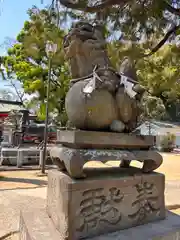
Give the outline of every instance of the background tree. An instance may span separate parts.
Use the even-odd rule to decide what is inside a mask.
[[[151,98],[144,98],[143,107],[146,111],[144,113],[145,118],[167,119],[178,120],[177,115],[180,98],[179,93],[179,84],[177,79],[180,79],[178,70],[179,60],[179,50],[172,42],[179,33],[179,17],[178,2],[166,1],[162,0],[158,1],[153,0],[147,1],[138,0],[138,1],[127,0],[119,1],[110,0],[103,2],[94,3],[81,0],[77,1],[59,0],[54,0],[49,9],[40,10],[34,7],[28,11],[29,15],[29,21],[26,21],[23,28],[17,38],[17,41],[8,50],[8,55],[1,59],[11,80],[17,78],[22,84],[24,91],[35,96],[28,106],[35,106],[39,108],[38,115],[44,119],[46,94],[46,89],[48,69],[47,64],[48,60],[45,51],[45,45],[48,40],[51,40],[58,44],[58,50],[53,59],[51,81],[50,108],[50,112],[59,117],[63,125],[66,121],[66,115],[64,109],[64,104],[65,94],[68,88],[68,79],[70,78],[68,70],[68,65],[64,60],[62,49],[62,44],[65,31],[58,27],[67,21],[69,26],[74,19],[85,18],[92,22],[96,19],[104,22],[107,28],[106,35],[111,37],[108,46],[109,55],[117,70],[124,56],[130,56],[132,60],[136,63],[137,72],[141,82],[152,96]],[[62,2],[60,10],[58,3]],[[163,45],[168,40],[169,45]],[[63,8],[63,4],[67,9]]]
[[[144,104],[150,106],[148,111],[151,117],[168,116],[172,120],[177,120],[179,116],[179,84],[177,81],[179,78],[177,67],[179,63],[178,55],[179,51],[175,45],[169,45],[162,49],[165,43],[171,43],[178,42],[180,31],[180,1],[176,0],[152,0],[148,1],[140,0],[105,0],[97,1],[93,0],[89,1],[81,0],[74,1],[68,0],[52,0],[52,7],[59,11],[59,7],[61,4],[61,10],[66,8],[64,16],[68,15],[76,19],[83,18],[92,21],[99,20],[105,24],[108,30],[108,33],[113,44],[109,44],[109,55],[118,68],[123,56],[130,56],[133,61],[137,63],[138,74],[141,82],[153,96]],[[153,110],[153,114],[150,113],[153,106],[157,106],[158,111]]]
[[[142,38],[148,41],[153,35],[157,35],[162,34],[164,30],[167,30],[167,28],[171,27],[168,32],[175,33],[179,28],[175,28],[174,24],[179,25],[180,9],[180,2],[177,0],[158,0],[160,1],[152,0],[145,1],[143,0],[104,0],[98,1],[92,0],[88,1],[84,0],[79,0],[75,1],[69,0],[52,0],[52,6],[56,8],[59,12],[59,4],[67,8],[67,11],[71,12],[78,16],[79,16],[81,12],[81,16],[85,14],[87,16],[91,15],[92,19],[96,18],[96,19],[104,21],[111,29],[113,31],[121,31],[123,34],[123,38],[127,40],[136,41],[142,40]]]
[[[180,55],[179,48],[174,44],[166,44],[158,51],[152,55],[146,58],[141,58],[142,53],[146,51],[146,43],[142,43],[122,42],[115,41],[108,44],[109,55],[114,66],[118,70],[120,65],[122,61],[125,56],[129,56],[136,64],[138,78],[141,84],[145,87],[149,94],[144,96],[142,102],[142,106],[144,110],[144,117],[147,119],[148,114],[151,119],[167,119],[175,121],[179,121],[180,119],[179,113],[180,99],[180,74],[179,70],[180,60]],[[148,96],[151,95],[152,97]]]
[[[170,119],[174,121],[180,120],[178,113],[178,107],[180,99],[180,81],[179,83],[180,75],[179,69],[180,61],[180,54],[178,49],[175,44],[166,44],[160,50],[150,57],[144,60],[139,61],[137,65],[139,78],[141,82],[152,95],[161,99],[169,116],[169,120]]]
[[[25,22],[23,28],[17,37],[17,42],[12,47],[8,49],[8,55],[3,58],[3,64],[9,79],[16,79],[20,81],[25,93],[32,94],[36,94],[29,105],[39,107],[38,116],[43,120],[45,116],[45,108],[46,92],[48,73],[48,58],[45,49],[47,41],[52,41],[57,44],[58,48],[56,53],[53,57],[52,62],[51,84],[49,106],[50,112],[57,112],[62,124],[66,123],[66,117],[64,109],[64,104],[65,94],[67,90],[69,77],[68,66],[64,61],[64,56],[62,50],[63,39],[65,32],[57,27],[55,19],[56,20],[57,16],[55,12],[51,12],[51,16],[47,9],[40,10],[34,6],[33,8],[28,10],[29,20]]]
[[[166,135],[162,137],[160,144],[161,148],[162,151],[166,152],[170,152],[174,149],[176,140],[176,136],[174,134],[168,133]]]

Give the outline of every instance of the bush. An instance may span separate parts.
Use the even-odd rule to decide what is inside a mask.
[[[167,135],[163,137],[163,140],[162,138],[160,145],[161,143],[161,147],[162,151],[167,152],[171,152],[173,149],[175,145],[175,141],[176,137],[174,134],[167,133]]]

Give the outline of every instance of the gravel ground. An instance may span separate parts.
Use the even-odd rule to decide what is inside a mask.
[[[28,209],[34,211],[37,209],[44,209],[46,204],[46,193],[47,177],[37,177],[37,171],[6,171],[4,172],[0,171],[0,176],[4,176],[0,180],[0,237],[12,231],[18,230],[19,224],[19,218],[20,210],[24,210]],[[161,167],[157,171],[166,174],[166,189],[165,193],[166,197],[166,205],[168,206],[177,205],[175,210],[173,210],[175,213],[180,214],[180,156],[172,156],[168,155],[164,157],[164,161]],[[15,234],[10,237],[6,238],[6,240],[18,240],[18,234]]]
[[[10,190],[0,191],[0,210],[1,208],[0,215],[0,236],[2,236],[12,231],[14,231],[18,230],[19,226],[19,220],[20,210],[25,210],[30,209],[28,210],[36,211],[36,209],[40,209],[45,208],[46,200],[46,187],[41,187],[43,188],[16,190]]]
[[[0,236],[2,236],[11,231],[15,231],[18,230],[19,224],[19,218],[20,210],[25,210],[30,209],[28,210],[36,211],[36,209],[41,209],[45,208],[46,202],[46,187],[39,187],[41,188],[30,189],[26,189],[4,190],[0,190],[0,210],[1,208],[0,215]],[[166,185],[166,204],[168,205],[179,204],[180,206],[180,198],[176,196],[180,196],[180,181],[169,181]],[[18,236],[15,235],[13,239]]]

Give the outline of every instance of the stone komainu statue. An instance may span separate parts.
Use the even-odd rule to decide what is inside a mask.
[[[142,90],[140,92],[133,90],[139,86],[135,70],[131,61],[127,57],[124,61],[120,68],[118,73],[113,69],[107,54],[106,43],[103,33],[102,26],[97,24],[95,26],[85,22],[79,22],[74,25],[65,38],[64,43],[64,49],[66,58],[69,60],[72,76],[71,85],[66,97],[65,106],[69,120],[76,128],[84,130],[99,130],[103,131],[107,130],[119,132],[130,132],[137,127],[137,119],[139,115],[139,108],[138,106],[139,100]]]

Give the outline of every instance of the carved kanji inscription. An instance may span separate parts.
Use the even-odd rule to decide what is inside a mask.
[[[150,213],[151,215],[154,211],[155,212],[159,211],[159,206],[157,206],[158,199],[158,195],[154,195],[153,193],[155,189],[155,188],[154,184],[146,182],[142,183],[135,185],[136,191],[137,189],[138,194],[135,201],[132,203],[132,207],[137,206],[138,208],[138,210],[134,213],[129,215],[130,218],[134,220],[135,219],[139,223],[143,222]]]
[[[119,189],[113,187],[108,190],[108,195],[106,191],[106,194],[103,188],[101,188],[93,189],[84,191],[82,195],[83,199],[80,203],[80,213],[81,221],[80,226],[78,226],[77,230],[81,232],[88,232],[91,228],[96,228],[100,225],[105,225],[103,226],[110,225],[114,225],[120,222],[121,220],[121,214],[117,206],[117,204],[118,204],[123,200],[124,196]]]

